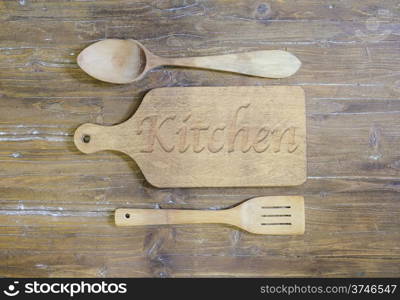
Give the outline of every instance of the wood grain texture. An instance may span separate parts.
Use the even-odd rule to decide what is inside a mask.
[[[141,276],[170,277],[179,276],[400,276],[400,136],[400,63],[400,12],[397,0],[333,1],[302,0],[296,1],[195,1],[122,1],[100,0],[96,1],[27,0],[23,1],[0,1],[0,160],[0,275],[5,276]],[[303,87],[306,93],[308,178],[305,184],[292,188],[157,189],[147,184],[136,164],[128,156],[103,151],[89,156],[79,153],[73,143],[73,132],[81,123],[119,124],[135,112],[144,94],[153,88],[171,86],[235,86],[239,85],[290,85]],[[89,44],[104,38],[136,38],[155,54],[170,57],[203,56],[262,50],[286,50],[297,56],[303,63],[298,73],[287,79],[263,79],[213,71],[173,68],[153,70],[140,82],[128,85],[113,85],[96,81],[80,70],[76,63],[76,55]],[[117,208],[181,208],[192,209],[225,208],[252,197],[270,195],[305,195],[306,230],[303,236],[259,236],[218,225],[177,225],[164,227],[118,228],[113,225],[113,211]]]
[[[278,86],[270,87],[242,86],[240,87],[193,87],[161,88],[155,89],[146,94],[135,114],[129,120],[114,126],[105,126],[88,123],[82,125],[74,132],[74,143],[79,150],[88,154],[106,150],[118,151],[129,155],[138,165],[148,182],[157,187],[245,187],[268,186],[290,186],[303,184],[306,179],[306,144],[305,99],[302,87]]]

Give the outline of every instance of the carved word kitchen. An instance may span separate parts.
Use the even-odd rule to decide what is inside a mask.
[[[268,126],[267,125],[251,126],[247,122],[240,121],[241,117],[250,106],[250,103],[237,107],[232,116],[227,122],[218,123],[214,125],[210,120],[199,122],[191,122],[194,118],[190,113],[179,120],[177,115],[173,114],[166,116],[161,116],[156,114],[147,116],[141,120],[140,127],[137,134],[145,137],[142,153],[152,153],[159,146],[160,151],[171,152],[176,151],[180,153],[185,153],[190,152],[199,153],[207,151],[211,153],[217,153],[223,151],[230,153],[238,151],[245,153],[252,151],[256,153],[262,153],[268,151],[272,153],[293,153],[297,150],[299,146],[296,142],[296,126],[283,126],[284,122]],[[166,127],[170,128],[171,125],[177,129],[171,133],[161,130]]]

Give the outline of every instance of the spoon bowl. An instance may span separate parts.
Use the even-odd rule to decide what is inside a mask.
[[[133,81],[141,79],[145,73],[147,62],[146,48],[138,42],[133,40],[107,39],[93,44],[84,49],[79,55],[77,59],[78,65],[87,73],[93,77],[106,82],[122,84],[129,83]]]
[[[274,78],[284,78],[292,75],[300,68],[301,64],[297,57],[288,52],[280,50],[265,50],[233,54],[214,56],[171,58],[160,57],[153,54],[148,50],[139,42],[134,40],[107,39],[95,43],[84,49],[78,56],[78,65],[87,73],[93,77],[106,82],[122,84],[129,83],[142,79],[149,70],[159,66],[176,66],[208,69],[238,73],[261,77]]]

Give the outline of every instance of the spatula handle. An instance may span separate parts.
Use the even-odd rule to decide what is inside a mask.
[[[242,53],[213,56],[196,57],[176,58],[161,58],[158,63],[161,65],[169,65],[210,69],[245,74],[255,76],[273,78],[284,78],[292,75],[297,72],[301,65],[301,63],[297,57],[288,52],[280,50],[266,50],[262,51],[258,51]]]
[[[123,208],[115,210],[115,222],[117,226],[128,226],[151,225],[174,224],[184,224],[207,223],[226,223],[228,211],[224,210],[213,211],[209,210],[187,210],[165,209],[121,209]]]

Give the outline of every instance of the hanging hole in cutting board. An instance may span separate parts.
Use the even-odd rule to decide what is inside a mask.
[[[126,219],[129,219],[130,218],[130,214],[128,213],[126,213],[125,216]]]
[[[83,135],[82,137],[82,141],[85,143],[89,143],[91,139],[90,135]]]

